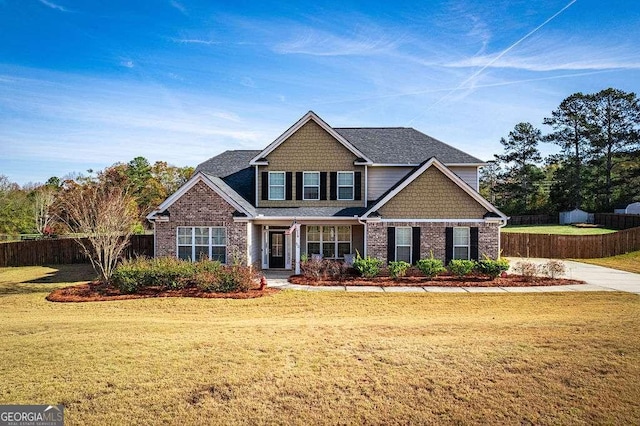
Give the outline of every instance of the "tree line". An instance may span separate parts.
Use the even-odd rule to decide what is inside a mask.
[[[176,167],[162,161],[158,161],[151,165],[145,157],[137,157],[127,163],[117,163],[97,172],[88,169],[87,174],[71,174],[62,178],[52,177],[44,184],[29,184],[22,186],[10,181],[6,176],[0,174],[0,234],[10,235],[27,234],[63,234],[70,231],[69,225],[78,225],[69,222],[70,217],[69,213],[76,202],[86,196],[87,192],[99,190],[103,192],[117,190],[127,196],[134,219],[132,232],[141,233],[149,225],[145,217],[156,207],[190,178],[194,171],[193,167]]]
[[[542,122],[552,129],[547,135],[527,122],[518,123],[506,138],[502,138],[503,153],[496,155],[480,173],[480,193],[507,214],[535,214],[556,212],[579,208],[592,212],[608,212],[636,201],[640,201],[640,103],[635,93],[609,88],[593,94],[574,93],[567,98]],[[543,143],[556,144],[560,149],[559,153],[542,158],[538,145]]]

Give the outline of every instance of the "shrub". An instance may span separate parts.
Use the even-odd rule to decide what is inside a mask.
[[[509,269],[509,263],[507,259],[503,258],[498,259],[494,260],[489,258],[485,256],[485,258],[481,260],[477,263],[477,268],[479,273],[489,276],[492,280],[496,278]]]
[[[383,263],[382,260],[376,258],[372,258],[368,256],[366,258],[362,258],[359,253],[357,253],[353,263],[353,266],[360,275],[367,278],[371,278],[375,277],[380,273],[380,269]]]
[[[566,272],[566,267],[563,261],[556,260],[553,259],[546,262],[542,267],[542,272],[550,278],[553,279],[563,276]]]
[[[430,258],[422,259],[418,260],[417,265],[418,269],[426,276],[430,278],[434,278],[439,274],[446,271],[442,261],[433,257],[433,252],[431,252]]]
[[[520,261],[515,264],[514,271],[523,277],[525,281],[532,281],[537,276],[538,276],[541,271],[540,267],[534,263],[529,261]]]
[[[396,280],[405,276],[408,268],[412,265],[404,261],[393,261],[389,262],[388,269],[391,276],[394,280]]]
[[[344,281],[349,274],[351,268],[343,262],[332,260],[324,260],[322,270],[326,276],[339,282]]]
[[[475,261],[471,260],[458,259],[454,259],[449,262],[448,268],[452,274],[456,275],[459,279],[472,273],[475,267],[476,263]]]
[[[301,261],[300,266],[302,274],[306,277],[315,281],[319,280],[323,274],[324,264],[323,259],[311,258],[307,257],[305,261]]]
[[[140,281],[139,279],[140,275],[139,271],[128,263],[123,263],[115,269],[111,277],[111,283],[123,293],[134,293],[138,290]]]

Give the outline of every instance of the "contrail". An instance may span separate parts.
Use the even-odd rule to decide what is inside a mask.
[[[462,89],[465,85],[485,71],[488,68],[510,51],[550,22],[579,0],[571,0],[570,2],[557,12],[535,28],[508,47],[477,71],[444,96],[427,108],[424,112],[428,111],[443,101],[456,91]],[[418,118],[422,116],[422,113],[421,113],[408,122],[411,124]]]

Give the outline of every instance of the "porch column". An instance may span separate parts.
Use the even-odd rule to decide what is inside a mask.
[[[295,274],[300,274],[300,256],[301,258],[300,251],[300,224],[296,224],[295,227]]]

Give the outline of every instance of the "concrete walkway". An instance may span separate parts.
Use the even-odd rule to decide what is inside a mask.
[[[269,287],[308,291],[343,291],[352,292],[407,293],[442,292],[455,293],[515,293],[538,292],[564,292],[587,291],[621,291],[633,293],[640,295],[640,275],[608,268],[571,261],[563,260],[568,270],[563,278],[567,278],[585,281],[587,284],[552,286],[504,287],[441,287],[437,286],[409,287],[351,286],[335,286],[327,287],[290,284],[287,280],[290,274],[288,271],[265,271]],[[509,258],[512,267],[519,261],[526,260],[519,258]],[[540,264],[545,262],[549,259],[525,259]]]

